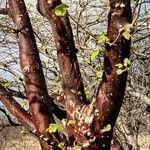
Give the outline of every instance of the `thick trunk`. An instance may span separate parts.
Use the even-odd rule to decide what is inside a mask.
[[[127,71],[123,72],[120,76],[116,72],[117,68],[116,65],[120,63],[123,63],[124,58],[129,58],[130,50],[130,40],[126,40],[121,34],[123,34],[119,32],[124,29],[131,24],[132,20],[132,13],[130,5],[130,0],[118,1],[118,2],[114,0],[110,0],[110,11],[108,17],[108,30],[107,34],[109,39],[109,42],[114,44],[106,44],[106,50],[104,58],[104,71],[102,83],[100,85],[97,93],[96,102],[96,107],[99,111],[99,116],[95,118],[95,122],[93,123],[95,135],[99,137],[97,141],[100,149],[106,150],[110,149],[110,144],[112,137],[112,131],[119,113],[123,100],[126,85],[127,77]],[[99,131],[103,129],[106,125],[111,125],[111,130],[107,132],[103,133],[99,133]]]

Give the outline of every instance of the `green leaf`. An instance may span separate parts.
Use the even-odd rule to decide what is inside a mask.
[[[62,124],[53,123],[51,124],[50,124],[47,130],[48,132],[53,133],[57,132],[58,131],[63,131],[64,129],[62,125]]]
[[[96,72],[96,76],[100,78],[102,78],[103,74],[103,70],[99,70],[101,71]]]
[[[100,65],[96,65],[94,69],[97,71],[102,71],[102,66]]]
[[[91,60],[95,59],[99,54],[99,50],[97,50],[99,49],[95,50],[91,53],[90,58],[91,56]]]
[[[1,83],[2,85],[3,86],[6,88],[10,86],[10,82],[8,81],[4,81]]]
[[[48,48],[48,46],[46,45],[42,45],[40,48],[41,53],[42,52],[46,52]]]
[[[118,67],[119,69],[123,68],[123,64],[119,63],[114,66]]]
[[[69,7],[69,6],[65,4],[61,4],[55,8],[54,11],[56,15],[62,17],[63,15],[64,17],[67,12]]]
[[[22,100],[20,103],[20,104],[23,108],[28,107],[29,107],[29,104],[27,100]]]
[[[8,115],[12,114],[8,111],[6,113],[6,115],[10,116]]]
[[[105,126],[101,131],[102,133],[107,132],[111,130],[111,125],[109,124]]]
[[[99,35],[98,38],[98,43],[105,43],[109,41],[109,38],[107,37],[105,33],[103,33]]]
[[[124,66],[126,67],[130,65],[131,63],[131,61],[127,58],[125,58],[124,61]]]
[[[58,145],[58,147],[62,149],[63,150],[65,150],[65,144],[62,142],[61,141]]]
[[[116,73],[119,75],[123,73],[125,71],[121,69],[117,69]]]
[[[20,92],[16,91],[15,91],[11,94],[14,94],[12,95],[19,98],[23,97],[23,93],[19,91]],[[22,107],[23,107],[23,106],[22,105]]]
[[[68,127],[69,125],[73,125],[77,123],[76,122],[75,120],[69,120],[67,123]]]
[[[16,80],[19,81],[23,81],[23,78],[22,77],[18,75],[17,77],[16,75]]]
[[[16,23],[19,25],[21,22],[21,18],[22,20],[23,15],[17,15],[16,18]]]
[[[126,31],[122,33],[123,37],[128,40],[131,38],[131,35],[129,31]]]
[[[44,141],[48,141],[49,139],[45,137],[43,139]]]
[[[77,144],[74,148],[74,150],[82,150],[82,147],[78,145]]]

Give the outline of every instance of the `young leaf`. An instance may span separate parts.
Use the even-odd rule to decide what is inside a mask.
[[[22,20],[23,15],[17,15],[16,18],[16,23],[19,25],[21,22],[21,18]]]
[[[119,69],[123,68],[123,64],[119,63],[114,66],[118,67]]]
[[[90,56],[92,61],[94,59],[99,55],[99,50],[97,49],[93,51]]]
[[[76,122],[75,120],[69,120],[67,123],[68,127],[69,125],[73,125],[77,123]]]
[[[82,150],[82,147],[78,145],[77,144],[74,148],[74,150]]]
[[[126,31],[122,33],[123,37],[128,40],[131,38],[131,35],[129,31]]]
[[[101,131],[103,134],[103,132],[107,132],[111,130],[111,125],[109,124],[105,126]]]
[[[124,61],[124,66],[126,67],[130,65],[131,63],[131,61],[127,58],[125,58]]]
[[[101,71],[96,72],[96,76],[100,78],[102,78],[103,74],[103,70],[99,70]]]
[[[67,12],[69,7],[69,6],[65,4],[61,4],[55,8],[54,11],[56,15],[62,17],[63,15],[64,17]]]
[[[98,43],[105,43],[109,41],[109,39],[106,35],[106,34],[103,33],[99,35],[98,38]]]
[[[23,78],[22,77],[18,75],[17,77],[16,75],[16,80],[19,81],[23,81]]]
[[[50,124],[47,130],[48,132],[53,133],[57,132],[58,131],[63,131],[64,129],[62,125],[60,124],[55,123],[53,124],[54,123]]]
[[[23,108],[28,107],[29,107],[29,104],[27,100],[22,100],[20,103],[20,104]]]
[[[117,69],[116,73],[119,75],[123,73],[125,71],[121,69]]]
[[[44,141],[48,141],[48,138],[44,137],[43,139]]]
[[[3,86],[6,88],[10,86],[10,82],[8,81],[4,81],[1,83],[2,85]]]
[[[63,150],[65,150],[65,144],[62,142],[61,141],[58,145],[58,147],[62,149]]]

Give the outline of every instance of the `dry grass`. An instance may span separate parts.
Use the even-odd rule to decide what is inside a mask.
[[[39,145],[38,140],[34,137],[28,132],[27,131],[24,127],[5,127],[0,133],[0,150],[41,150],[40,146]]]

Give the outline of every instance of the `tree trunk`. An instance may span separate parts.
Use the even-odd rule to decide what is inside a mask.
[[[13,0],[9,0],[9,7],[11,16],[14,23],[17,29],[16,31],[17,35],[17,39],[19,46],[19,51],[20,65],[23,72],[24,73],[25,81],[26,88],[27,98],[29,102],[31,113],[32,111],[32,120],[35,126],[36,130],[40,132],[43,135],[49,138],[53,138],[51,136],[46,130],[49,126],[49,124],[53,121],[53,117],[51,112],[50,109],[50,100],[48,94],[47,88],[42,68],[41,61],[39,57],[39,53],[37,47],[33,31],[28,14],[26,8],[24,1]],[[44,150],[48,150],[49,149],[49,145],[42,141],[40,141],[42,149]]]
[[[125,58],[129,58],[130,52],[130,40],[126,40],[122,35],[122,32],[126,30],[130,25],[132,22],[132,13],[130,5],[130,0],[123,0],[119,1],[115,0],[110,0],[110,11],[108,15],[108,30],[107,34],[109,39],[109,42],[114,44],[106,44],[106,49],[104,59],[104,71],[102,83],[100,85],[97,93],[96,102],[96,107],[99,111],[99,116],[95,118],[95,120],[93,123],[94,131],[95,135],[99,137],[97,141],[99,149],[107,150],[110,149],[110,144],[112,137],[113,128],[115,124],[117,118],[123,101],[125,90],[127,79],[127,71],[123,72],[120,76],[116,72],[117,68],[116,65],[120,63],[122,63],[122,65]],[[111,125],[111,130],[105,133],[100,133],[98,132],[108,125]]]
[[[90,103],[87,102],[76,53],[79,51],[75,47],[72,30],[69,20],[68,14],[62,17],[57,16],[54,12],[55,7],[61,4],[61,0],[38,0],[38,8],[40,13],[49,20],[52,27],[53,34],[57,50],[57,54],[63,90],[64,90],[64,98],[67,111],[67,121],[75,120],[75,123],[67,125],[66,129],[70,140],[64,142],[66,149],[74,149],[74,142],[83,147],[83,149],[87,149],[87,147],[92,150],[108,150],[111,148],[111,144],[113,129],[123,101],[127,78],[127,70],[120,75],[116,73],[117,68],[116,65],[123,62],[125,58],[129,58],[130,52],[130,40],[125,39],[122,35],[122,32],[129,28],[132,21],[132,13],[130,5],[130,0],[110,0],[110,11],[108,15],[108,28],[107,35],[109,39],[109,43],[106,43],[106,49],[104,57],[104,69],[103,78],[95,95],[95,99],[92,99]],[[6,107],[14,106],[16,111],[11,110],[22,123],[26,126],[34,126],[38,132],[48,138],[50,142],[47,143],[40,140],[42,150],[59,149],[56,145],[50,146],[53,141],[55,145],[56,139],[51,134],[46,131],[50,123],[54,123],[54,119],[52,113],[52,105],[54,104],[51,97],[49,97],[39,55],[33,31],[27,11],[23,0],[22,1],[14,0],[8,0],[9,6],[9,13],[16,27],[16,33],[19,46],[19,51],[20,65],[24,75],[26,88],[27,98],[29,102],[31,112],[32,112],[31,116],[22,110],[17,103],[13,103],[14,99],[0,86],[0,98],[2,98]],[[113,149],[117,149],[116,142],[114,142]],[[26,120],[28,124],[24,124]],[[60,144],[58,140],[56,144]],[[16,113],[21,110],[21,113]]]

